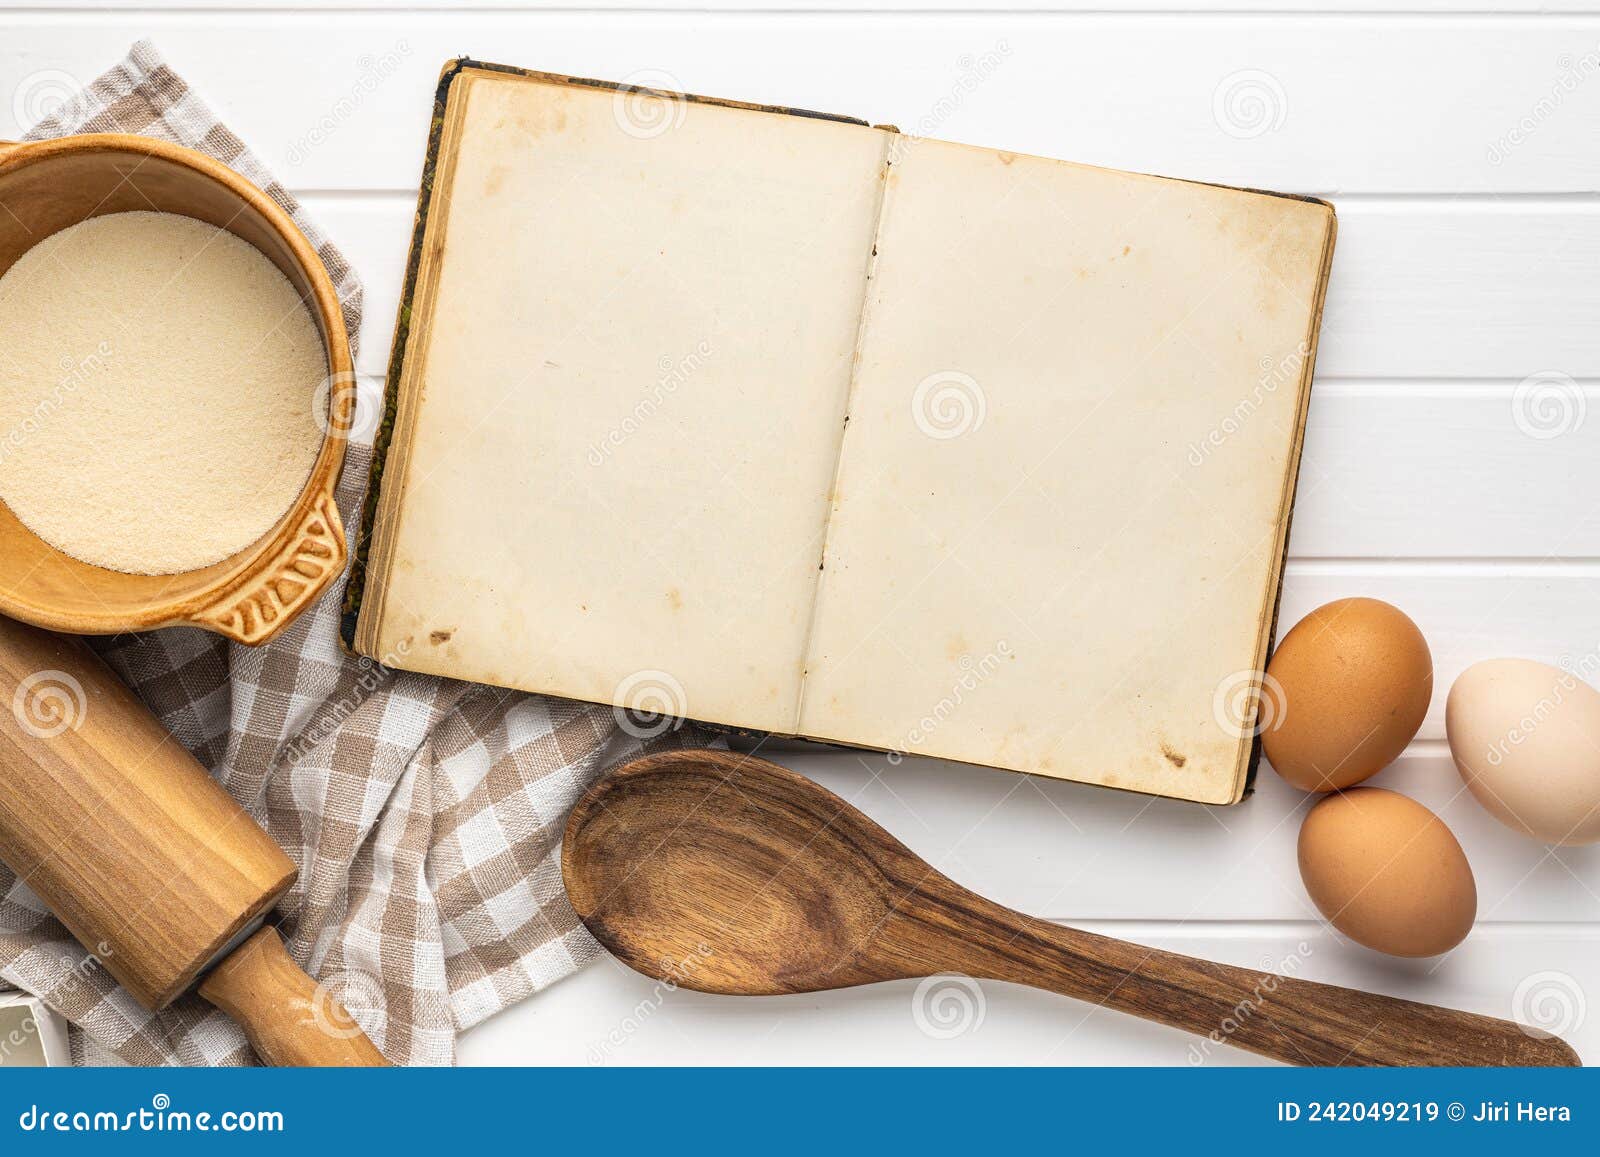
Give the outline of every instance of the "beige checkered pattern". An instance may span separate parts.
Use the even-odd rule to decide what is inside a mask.
[[[299,865],[300,877],[275,914],[293,956],[346,1003],[381,1050],[396,1064],[450,1064],[457,1033],[564,976],[600,952],[566,902],[559,875],[559,839],[564,818],[583,789],[606,769],[651,747],[706,744],[706,734],[688,727],[645,745],[619,728],[611,710],[396,671],[342,653],[337,640],[341,583],[270,645],[247,649],[195,629],[181,628],[103,641],[99,649],[172,732],[267,829]],[[114,985],[22,884],[0,867],[0,979],[39,995],[74,1022],[74,1056],[80,1063],[247,1064],[254,1058],[234,1022],[191,995],[153,1016]],[[287,209],[322,256],[339,289],[351,335],[359,332],[362,290],[346,260],[306,219],[294,199],[164,63],[150,44],[140,42],[126,59],[29,135],[31,139],[93,130],[142,133],[210,152],[256,183]],[[353,542],[371,449],[351,446],[337,498]]]

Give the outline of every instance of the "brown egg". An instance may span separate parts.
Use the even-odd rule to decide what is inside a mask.
[[[1358,784],[1392,762],[1412,740],[1425,717],[1432,695],[1432,662],[1428,645],[1413,621],[1393,605],[1371,598],[1350,598],[1329,603],[1309,613],[1281,640],[1269,664],[1261,711],[1263,748],[1272,766],[1285,780],[1305,791],[1330,791]]]
[[[1308,894],[1329,922],[1352,940],[1377,951],[1404,957],[1428,957],[1447,951],[1465,939],[1475,920],[1477,901],[1473,874],[1461,847],[1447,826],[1427,808],[1404,796],[1383,789],[1359,788],[1326,797],[1308,812],[1297,842],[1299,865]]]

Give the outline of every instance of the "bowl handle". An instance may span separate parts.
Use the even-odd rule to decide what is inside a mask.
[[[332,579],[342,571],[348,554],[339,513],[331,495],[320,495],[297,529],[281,549],[242,584],[229,589],[188,618],[190,622],[247,645],[261,644],[272,638],[321,595]]]

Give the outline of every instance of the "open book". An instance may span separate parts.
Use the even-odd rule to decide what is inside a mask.
[[[348,598],[347,638],[358,652],[404,668],[771,733],[926,755],[1221,804],[1241,798],[1255,764],[1253,680],[1270,646],[1335,221],[1319,201],[1143,176],[924,139],[841,119],[452,61],[442,77],[361,554]]]

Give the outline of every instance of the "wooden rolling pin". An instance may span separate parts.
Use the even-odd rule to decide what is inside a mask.
[[[240,1022],[261,1060],[274,1065],[376,1066],[387,1063],[343,1007],[290,959],[277,935],[261,921],[297,876],[291,860],[80,640],[50,634],[0,616],[0,858],[36,893],[124,988],[149,1009],[160,1010],[203,977],[198,992]]]

